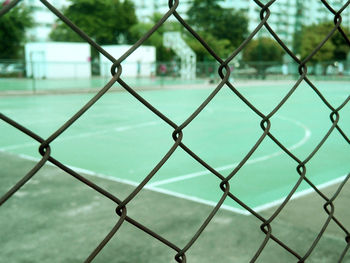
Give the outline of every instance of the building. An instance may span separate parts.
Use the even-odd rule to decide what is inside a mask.
[[[297,21],[297,12],[298,8],[297,5],[297,1],[283,0],[279,0],[274,3],[270,8],[270,16],[268,19],[268,23],[272,29],[276,32],[280,39],[290,48],[292,47],[296,23]],[[249,31],[253,31],[256,27],[261,21],[260,14],[262,9],[256,4],[254,3],[249,5],[249,12],[248,16],[250,21],[249,24]],[[258,35],[261,36],[270,36],[270,33],[266,30],[261,30]],[[254,1],[250,1],[251,4]]]
[[[25,44],[25,62],[27,75],[37,79],[44,78],[89,78],[91,75],[91,67],[90,60],[91,56],[89,44],[85,43],[59,42],[34,42]]]
[[[305,24],[321,23],[327,21],[333,21],[334,17],[334,13],[333,15],[324,5],[321,1],[315,0],[311,0],[310,3],[307,3],[307,8],[304,2],[304,13],[303,15]],[[350,29],[350,7],[348,6],[342,13],[342,25],[347,28]],[[327,1],[334,10],[338,11],[346,2],[347,1],[341,0],[329,0]]]
[[[270,15],[268,22],[271,27],[287,45],[287,46],[291,48],[293,43],[294,33],[304,25],[309,25],[315,23],[320,23],[328,21],[333,21],[334,16],[323,4],[320,0],[311,0],[307,1],[299,0],[278,0],[270,6],[271,15]],[[249,19],[249,31],[252,32],[261,21],[260,17],[261,7],[256,4],[254,0],[221,0],[220,5],[224,8],[232,8],[240,10],[246,14]],[[139,20],[143,22],[148,22],[150,17],[156,12],[163,14],[169,10],[168,4],[168,0],[133,0],[136,10],[136,14]],[[186,12],[190,7],[193,0],[181,0],[176,11],[186,20]],[[350,6],[342,12],[343,21],[343,25],[350,29]],[[328,2],[335,10],[339,10],[346,1],[338,0],[328,0]],[[271,36],[267,31],[261,30],[258,36]],[[175,20],[175,18],[171,16],[170,20]]]
[[[169,0],[132,0],[135,6],[135,8],[136,14],[140,22],[149,22],[151,17],[154,15],[152,14],[158,13],[165,14],[169,9]],[[186,13],[189,8],[192,1],[190,0],[182,0],[179,5],[177,9],[177,11],[181,16],[185,18],[186,17]],[[172,21],[176,20],[176,18],[172,16],[172,17],[168,18]]]
[[[150,77],[155,74],[156,56],[156,51],[155,47],[151,46],[146,46],[144,45],[136,49],[133,53],[132,53],[121,63],[122,67],[122,77]],[[130,45],[105,45],[101,47],[110,54],[116,58],[120,57],[128,51],[132,46]],[[111,73],[112,62],[107,58],[104,55],[100,54],[100,75],[106,77],[110,77]]]

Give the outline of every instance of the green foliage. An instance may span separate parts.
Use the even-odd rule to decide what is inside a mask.
[[[233,47],[237,48],[244,40],[248,33],[248,20],[245,15],[241,12],[233,9],[222,9],[221,14],[215,24],[214,30],[213,30],[212,34],[219,39],[228,39],[231,43]]]
[[[329,23],[324,23],[315,25],[315,24],[308,26],[304,26],[301,31],[302,41],[300,45],[300,50],[301,58],[303,59],[309,55],[323,40],[327,35],[334,28],[334,24],[331,22],[327,22]],[[347,55],[350,50],[349,46],[341,34],[337,30],[330,40],[328,40],[326,44],[312,57],[311,62],[318,62],[336,60],[346,60]],[[349,33],[345,32],[347,35]]]
[[[157,51],[157,61],[171,61],[175,55],[173,51],[168,49],[163,46],[163,36],[164,32],[174,31],[181,32],[183,36],[185,41],[194,51],[197,55],[197,61],[203,61],[214,60],[208,53],[205,48],[178,23],[176,22],[171,22],[167,21],[155,32],[152,35],[149,39],[145,41],[145,45],[152,45],[156,47]],[[228,39],[219,39],[206,31],[202,31],[201,35],[213,49],[217,51],[219,55],[223,57],[228,56],[233,49],[231,43]],[[160,20],[163,14],[156,13],[150,18],[152,22],[146,23],[140,23],[135,25],[130,28],[130,32],[131,38],[133,43],[140,39],[144,35],[154,26],[154,24]]]
[[[255,68],[256,68],[260,77],[265,78],[266,69],[270,66],[274,65],[278,62],[282,63],[283,57],[283,53],[284,53],[282,49],[279,45],[274,39],[267,37],[262,37],[257,39],[253,39],[245,48],[243,52],[243,60],[246,62],[254,62],[250,65]]]
[[[25,40],[26,36],[25,34],[27,29],[34,25],[30,13],[30,9],[23,4],[16,5],[16,7],[0,18],[0,37],[1,41],[0,48],[0,59],[17,59],[23,57],[23,44]]]
[[[346,60],[347,58],[347,56],[350,51],[350,47],[349,45],[344,38],[341,33],[337,31],[331,40],[333,44],[335,47],[335,49],[333,53],[333,59],[336,60]],[[345,30],[345,34],[348,36],[349,36],[349,32]]]
[[[67,17],[88,35],[94,39],[98,44],[115,44],[128,43],[131,37],[128,29],[133,25],[137,23],[137,19],[133,3],[129,0],[122,1],[118,0],[71,0],[71,5],[66,8],[62,13]],[[66,41],[70,42],[81,41],[80,37],[60,20],[58,20],[56,28],[50,33],[50,38],[55,41]]]
[[[231,44],[231,42],[227,39],[218,39],[209,33],[202,32],[201,37],[203,37],[207,43],[219,56],[223,58],[228,57],[233,50],[234,49]],[[208,52],[199,41],[194,38],[188,34],[185,39],[187,43],[196,54],[197,56],[197,60],[200,61],[213,61],[215,60]]]
[[[245,47],[243,55],[243,59],[248,62],[282,62],[283,55],[283,51],[282,49],[276,41],[271,38],[267,37],[260,37],[262,38],[254,39]]]
[[[197,30],[203,31],[206,30],[209,32],[214,32],[217,21],[221,16],[222,10],[221,6],[218,4],[219,0],[194,0],[191,6],[187,12],[188,17],[188,21],[191,26]]]
[[[224,9],[218,4],[220,0],[195,0],[187,12],[189,24],[195,29],[204,40],[208,42],[212,49],[219,53],[220,55],[225,57],[229,54],[243,42],[248,32],[248,20],[244,14],[240,11],[237,11],[233,9]],[[211,56],[205,55],[204,48],[199,46],[199,44],[191,41],[190,45],[193,47],[199,58],[206,60]]]
[[[317,25],[313,24],[313,25],[303,27],[301,32],[302,36],[302,41],[300,47],[300,54],[302,59],[305,59],[323,40],[329,31],[329,27],[325,24],[321,24]],[[312,57],[310,61],[313,62],[328,61],[333,58],[333,54],[335,47],[332,41],[327,41],[327,43]]]
[[[169,31],[181,31],[182,29],[179,23],[173,22],[166,22],[155,32],[151,35],[152,36],[143,43],[146,45],[151,45],[156,47],[156,51],[157,61],[169,61],[173,59],[174,53],[163,46],[163,33]],[[129,31],[130,35],[130,39],[132,43],[134,43],[147,33],[161,18],[163,14],[155,13],[151,18],[151,22],[147,23],[139,23],[132,26]]]

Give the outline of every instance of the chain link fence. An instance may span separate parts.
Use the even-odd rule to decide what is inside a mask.
[[[294,256],[297,262],[305,262],[316,247],[331,222],[335,223],[344,235],[344,250],[339,256],[339,262],[342,262],[350,248],[350,235],[345,223],[338,220],[335,216],[335,201],[350,177],[349,173],[340,184],[333,196],[328,196],[314,185],[308,177],[307,168],[310,161],[326,141],[332,133],[340,133],[346,145],[350,143],[349,137],[339,124],[342,111],[350,99],[350,95],[339,105],[332,105],[308,76],[308,63],[315,55],[336,32],[340,33],[350,46],[350,41],[342,28],[342,12],[349,6],[350,1],[346,1],[340,10],[334,10],[326,0],[320,0],[323,4],[334,16],[334,27],[304,60],[300,60],[286,45],[269,25],[270,7],[278,0],[272,0],[265,3],[257,0],[253,0],[260,11],[260,23],[231,55],[226,59],[219,57],[216,53],[203,39],[177,12],[177,8],[181,4],[181,0],[169,0],[169,9],[155,25],[125,53],[120,58],[115,58],[107,52],[46,0],[39,0],[52,12],[101,54],[113,63],[110,81],[97,92],[95,96],[58,129],[47,138],[42,137],[14,120],[0,113],[0,119],[40,143],[39,151],[42,157],[28,173],[0,199],[1,206],[39,171],[47,162],[51,163],[114,202],[116,207],[115,211],[118,216],[117,222],[106,236],[86,258],[86,262],[91,262],[118,231],[122,225],[127,222],[156,239],[174,251],[174,257],[177,262],[186,262],[186,253],[194,244],[216,214],[226,199],[232,199],[261,222],[260,230],[264,233],[265,237],[255,254],[251,256],[250,262],[256,262],[269,241],[274,242]],[[140,184],[124,199],[118,198],[115,194],[108,191],[95,184],[82,175],[74,171],[51,154],[51,144],[65,131],[73,124],[112,87],[114,83],[119,83],[123,88],[173,129],[172,137],[174,141],[172,146],[150,173],[146,175]],[[211,55],[220,65],[217,74],[220,78],[220,82],[207,98],[202,103],[184,122],[178,125],[146,100],[123,80],[122,68],[122,62],[148,39],[170,16],[174,16],[178,21]],[[222,196],[200,227],[192,236],[185,246],[180,247],[128,215],[128,205],[140,192],[179,147],[221,181],[218,186],[222,191]],[[223,87],[227,87],[249,107],[251,111],[261,118],[260,125],[262,132],[260,138],[228,176],[223,175],[205,162],[183,142],[184,131],[218,93]],[[286,95],[270,113],[264,114],[239,92],[230,80],[230,69],[229,64],[245,47],[264,26],[294,62],[298,64],[299,77]],[[262,214],[255,211],[241,200],[231,191],[232,179],[245,164],[265,139],[270,139],[295,162],[296,172],[299,176],[292,189],[282,203],[277,207],[272,215],[266,218]],[[306,82],[329,110],[330,120],[328,131],[313,150],[305,159],[301,159],[290,151],[271,131],[271,119],[288,100],[302,82]],[[274,235],[272,224],[291,199],[302,182],[307,183],[324,201],[324,211],[327,215],[327,218],[318,234],[305,254],[300,254],[281,240],[278,236]],[[16,0],[10,2],[0,10],[0,19],[21,1]]]

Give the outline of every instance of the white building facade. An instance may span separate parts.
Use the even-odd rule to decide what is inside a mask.
[[[168,10],[169,12],[169,0],[132,0],[135,6],[135,8],[136,14],[140,22],[149,22],[154,13],[158,13],[165,14]],[[178,8],[176,10],[182,17],[186,17],[186,13],[190,6],[192,2],[191,0],[180,0]],[[174,16],[168,18],[172,21],[176,20]]]
[[[121,63],[122,67],[122,77],[150,77],[155,74],[156,56],[156,51],[155,47],[151,46],[147,46],[143,45],[137,49]],[[131,45],[105,45],[101,47],[110,54],[116,58],[120,57],[128,51],[131,47]],[[111,75],[112,62],[107,59],[104,55],[100,54],[100,72],[101,76],[108,77]]]
[[[327,21],[333,21],[334,17],[334,13],[333,15],[324,5],[320,0],[310,0],[312,1],[306,3],[306,0],[304,3],[305,6],[304,11],[304,20],[305,24],[321,23]],[[342,25],[347,28],[350,29],[350,6],[348,6],[342,13]],[[329,0],[327,1],[334,10],[337,11],[348,1],[342,0]]]
[[[37,79],[48,78],[54,79],[73,78],[91,78],[91,65],[90,60],[91,56],[89,44],[85,43],[59,42],[34,42],[25,44],[25,53],[26,69],[27,75]]]

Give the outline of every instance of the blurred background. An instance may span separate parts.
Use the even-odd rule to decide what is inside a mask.
[[[2,40],[0,47],[0,91],[18,90],[34,91],[42,89],[51,90],[89,89],[102,87],[111,76],[110,72],[111,62],[92,48],[43,5],[40,1],[25,0],[0,20],[0,36]],[[123,78],[128,80],[131,86],[160,88],[165,84],[185,85],[189,84],[216,83],[220,81],[217,73],[219,64],[209,52],[176,20],[175,16],[170,16],[168,20],[135,52],[123,62]],[[49,2],[58,9],[114,57],[118,58],[124,53],[154,25],[169,9],[168,0],[94,0],[55,0]],[[228,58],[260,23],[260,8],[254,1],[234,0],[180,1],[177,11],[199,34],[222,59]],[[314,0],[306,2],[298,0],[287,1],[281,0],[272,5],[268,23],[286,45],[298,58],[303,59],[317,46],[332,29],[334,16],[320,1]],[[230,63],[231,76],[229,81],[242,80],[291,80],[299,78],[298,65],[280,46],[264,27],[243,50]],[[310,61],[307,65],[310,78],[325,80],[349,80],[350,72],[349,46],[337,30],[332,37]],[[342,13],[342,29],[347,33],[350,27],[350,9],[346,8]],[[342,7],[341,1],[327,1],[336,10]],[[3,1],[2,5],[6,5],[10,1]],[[59,83],[51,80],[61,79]]]

